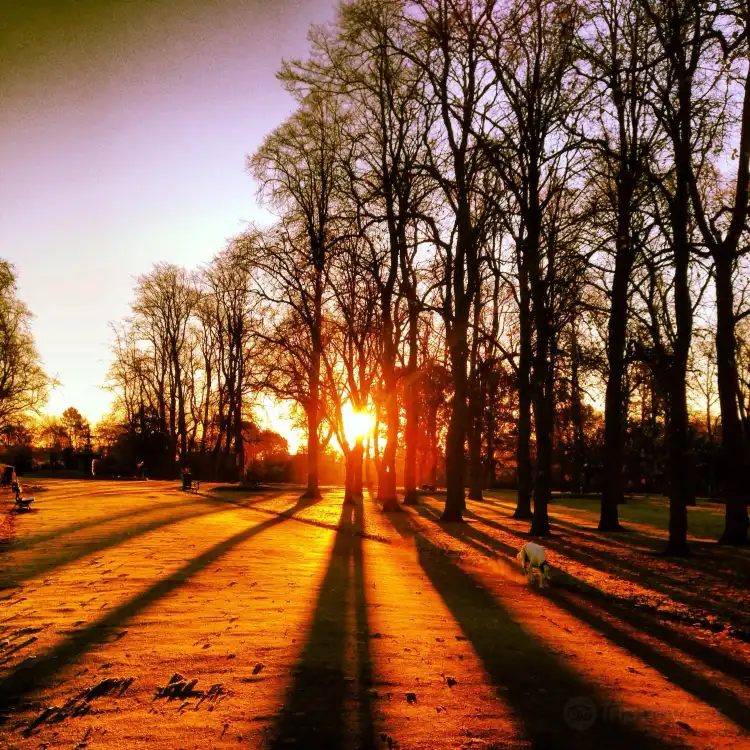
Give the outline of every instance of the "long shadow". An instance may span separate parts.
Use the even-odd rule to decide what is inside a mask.
[[[661,569],[656,580],[652,570],[638,562],[621,557],[601,546],[601,539],[599,546],[588,551],[586,547],[567,539],[556,536],[545,541],[545,546],[558,552],[581,564],[599,572],[617,575],[626,580],[632,580],[655,592],[671,598],[675,601],[688,607],[704,608],[706,603],[698,600],[701,592],[685,591],[686,583]],[[521,541],[524,537],[517,532],[497,522],[485,518],[469,511],[468,516],[486,526],[516,536]],[[710,605],[730,622],[737,624],[737,610],[732,605],[713,600]],[[706,573],[699,567],[691,566],[692,570],[727,585],[728,581]],[[743,581],[734,581],[734,585],[742,585]],[[433,521],[436,513],[432,509]],[[574,527],[573,533],[577,533]]]
[[[238,508],[246,508],[266,500],[267,495],[246,503],[241,503],[210,498],[197,499],[184,505],[161,506],[163,510],[169,511],[173,508],[204,508],[191,513],[169,515],[144,523],[110,532],[105,536],[87,540],[79,545],[62,549],[58,547],[58,553],[46,559],[35,560],[25,572],[20,571],[6,575],[5,579],[0,579],[0,589],[14,587],[28,580],[45,575],[58,568],[76,561],[95,553],[103,551],[150,532],[168,527],[184,521],[227,512],[230,506]],[[276,511],[263,511],[275,515]]]
[[[669,681],[722,713],[745,731],[750,731],[750,704],[745,703],[732,691],[715,684],[712,679],[704,677],[676,661],[663,652],[640,640],[589,609],[578,604],[570,597],[561,592],[550,591],[546,595],[559,607],[598,631],[612,642],[633,654],[650,666],[662,673]],[[637,617],[632,617],[618,608],[616,616],[610,609],[609,614],[637,628],[645,623]],[[685,642],[692,644],[693,642],[674,637],[674,631],[665,631],[664,641],[670,645],[681,642],[679,646],[688,653],[692,646],[685,647]],[[736,668],[730,673],[725,668],[721,670],[746,683],[750,677],[747,667],[741,665],[739,674]],[[721,661],[728,661],[727,657]]]
[[[716,542],[708,541],[690,540],[691,550],[695,553],[691,558],[678,562],[670,561],[676,568],[687,564],[693,569],[697,569],[720,582],[726,582],[737,576],[738,572],[734,566],[730,566],[726,571],[716,567],[715,563],[717,559],[723,560],[727,558],[746,564],[750,564],[750,556],[740,548],[736,549],[718,546]],[[633,530],[627,533],[627,541],[618,541],[616,545],[625,548],[632,548],[632,541],[636,541],[648,549],[650,554],[661,555],[666,537],[657,537],[638,530]],[[599,542],[612,543],[612,537],[608,534],[598,532],[587,527],[582,527],[568,520],[553,517],[552,524]]]
[[[649,550],[643,554],[652,554],[661,557],[667,537],[665,529],[660,535],[658,527],[642,521],[638,522],[630,522],[626,519],[621,519],[626,528],[619,532],[600,532],[597,528],[597,520],[594,515],[576,521],[574,512],[563,519],[559,516],[555,507],[550,506],[550,520],[553,531],[559,526],[573,531],[579,536],[594,540],[598,544],[605,543],[611,547],[618,547],[631,550],[636,542]],[[716,559],[731,560],[747,565],[750,561],[746,549],[718,546],[716,542],[692,539],[689,543],[694,556],[679,564],[687,563],[694,569],[699,569],[701,573],[711,577],[722,583],[726,583],[736,577],[736,568],[732,565],[727,571],[730,575],[722,575],[723,571],[715,565]],[[494,507],[507,513],[506,518],[510,519],[514,507],[506,501],[497,500]],[[524,532],[507,528],[507,532],[524,535]],[[558,506],[564,510],[573,511],[570,506]],[[638,526],[627,525],[631,523],[637,523]],[[471,510],[466,515],[471,516]]]
[[[610,573],[619,569],[624,577],[636,576],[640,579],[648,578],[648,587],[658,592],[675,596],[676,601],[682,594],[680,588],[684,585],[684,581],[678,580],[661,570],[660,577],[669,580],[675,588],[658,584],[650,577],[652,571],[637,562],[625,559],[601,547],[603,543],[611,543],[610,538],[587,533],[574,524],[552,518],[552,527],[562,526],[564,531],[569,531],[585,539],[593,539],[598,545],[594,551],[588,553],[578,545],[556,535],[545,540],[545,546],[597,570]],[[521,541],[527,538],[526,534],[468,509],[466,516],[484,525],[515,537]],[[622,548],[628,548],[627,544],[621,544]],[[605,568],[603,561],[607,563]],[[635,531],[633,537],[637,536]]]
[[[748,730],[750,723],[750,708],[732,693],[718,686],[711,680],[698,674],[693,670],[631,635],[576,603],[568,596],[552,588],[543,593],[558,606],[597,630],[612,642],[630,652],[660,672],[671,682],[724,713],[741,727]],[[679,649],[710,667],[740,681],[747,681],[750,677],[747,666],[729,655],[693,640],[631,608],[620,606],[602,596],[599,600],[608,602],[607,612],[610,616],[663,641],[668,645]],[[515,555],[515,549],[463,523],[458,529],[444,524],[440,527],[456,538],[485,554],[490,547],[503,554]],[[587,585],[570,575],[585,590]],[[438,520],[435,513],[432,520]]]
[[[306,644],[295,667],[293,681],[274,728],[272,748],[288,747],[337,749],[349,746],[366,749],[375,747],[371,702],[372,668],[369,647],[370,634],[368,625],[362,548],[363,508],[360,503],[354,506],[344,504],[327,569],[321,585]],[[353,604],[356,645],[356,678],[352,679],[347,668],[347,640],[352,641],[347,626],[347,613]],[[356,724],[347,712],[347,702],[356,701],[358,708]],[[355,745],[350,744],[353,736],[358,736]]]
[[[637,580],[652,591],[670,596],[676,601],[688,605],[695,605],[694,598],[684,593],[685,582],[661,570],[658,577],[667,580],[666,584],[654,581],[652,570],[636,561],[626,559],[601,546],[603,542],[610,543],[610,538],[582,532],[575,524],[562,522],[558,519],[552,519],[552,526],[564,526],[563,531],[569,531],[584,539],[593,538],[599,545],[589,553],[579,544],[556,535],[545,540],[545,546],[595,570],[605,573],[614,573],[629,580]],[[463,513],[468,518],[488,527],[512,536],[522,542],[529,538],[528,534],[481,515],[470,509]],[[509,554],[512,547],[477,530],[473,536],[497,547],[502,546]],[[421,506],[417,511],[434,521],[439,519],[439,512],[431,506]],[[472,527],[467,524],[465,528],[449,530],[453,536],[472,537]],[[722,578],[713,576],[717,581],[722,582]],[[703,569],[692,568],[703,574]],[[628,548],[627,544],[622,544],[623,548]]]
[[[623,558],[599,546],[592,548],[583,547],[571,540],[557,537],[549,542],[549,547],[586,566],[604,573],[614,573],[624,578],[636,581],[646,588],[669,597],[688,606],[705,607],[705,602],[700,601],[701,591],[686,590],[686,581],[675,577],[661,565],[658,574],[656,581],[653,571],[647,566],[635,560]],[[717,576],[695,564],[695,557],[685,564],[685,569],[693,573],[699,573],[703,579],[709,579],[719,585],[736,585],[743,584],[741,572],[734,576],[737,580],[732,581],[729,576]],[[711,605],[721,609],[726,609],[721,601],[713,601]],[[731,606],[725,614],[729,619],[734,619]]]
[[[121,605],[94,623],[72,634],[58,645],[29,663],[23,662],[12,672],[0,682],[0,705],[18,703],[29,693],[46,688],[54,677],[78,660],[81,655],[106,639],[111,629],[120,627],[156,601],[171,594],[193,576],[212,564],[239,544],[291,518],[310,503],[299,503],[286,512],[240,532],[206,550],[174,573],[161,580]]]
[[[615,554],[597,546],[594,552],[589,554],[558,536],[554,536],[545,540],[545,546],[586,564],[598,570],[602,568],[602,561],[606,560],[608,564],[606,571],[611,573],[615,570],[619,570],[628,575],[635,574],[640,577],[647,571],[643,566],[622,559]],[[527,538],[524,533],[468,510],[465,514],[471,519],[477,521],[483,525],[514,536],[521,540]],[[563,526],[563,532],[570,531],[586,539],[591,537],[581,532],[572,523],[569,529],[557,519],[551,519],[551,527]],[[594,540],[600,545],[611,540],[600,537]],[[590,564],[589,560],[599,564]]]
[[[197,504],[201,501],[195,499],[184,500],[166,505],[150,505],[127,510],[74,523],[60,527],[52,531],[37,534],[9,542],[5,548],[6,551],[12,551],[28,549],[38,544],[114,521],[148,515],[167,509],[187,507]]]
[[[71,548],[59,549],[58,554],[43,560],[34,560],[27,570],[19,571],[8,575],[6,580],[0,581],[0,588],[10,588],[31,579],[43,576],[58,568],[76,561],[95,553],[108,549],[135,538],[185,521],[227,512],[228,508],[217,508],[215,504],[206,509],[206,503],[199,502],[195,504],[204,508],[183,514],[171,515],[114,531],[102,537],[88,540],[77,546]]]
[[[415,528],[406,514],[398,517],[394,514],[387,517],[402,537],[414,539],[420,565],[467,637],[499,692],[501,699],[509,705],[535,750],[577,750],[585,748],[660,748],[666,746],[664,741],[651,736],[629,722],[618,722],[610,700],[578,674],[562,663],[535,638],[526,631],[473,576],[459,567],[441,550]],[[581,705],[590,706],[590,700],[600,711],[594,724],[584,731],[576,730]]]
[[[428,520],[439,524],[440,528],[454,537],[463,541],[481,552],[487,553],[487,547],[511,557],[515,556],[518,552],[517,548],[479,531],[475,529],[472,525],[467,523],[459,525],[440,523],[440,512],[431,507],[423,505],[415,509],[419,515]]]
[[[212,503],[225,505],[229,504],[241,507],[248,507],[280,494],[283,491],[265,491],[263,495],[252,499],[242,500],[209,494],[201,494],[175,502],[161,503],[156,503],[81,521],[57,528],[55,530],[34,535],[17,540],[10,541],[3,547],[7,551],[25,550],[38,544],[112,522],[125,519],[151,515],[162,511]],[[96,499],[109,495],[118,495],[122,494],[121,490],[110,492],[97,492]],[[55,500],[63,499],[58,496]]]
[[[622,516],[620,520],[625,527],[623,532],[599,532],[597,528],[598,520],[598,513],[586,510],[581,514],[577,514],[575,505],[560,505],[559,508],[570,513],[567,521],[560,519],[552,505],[550,509],[552,521],[556,523],[567,524],[574,528],[585,530],[600,538],[610,539],[610,534],[625,534],[629,538],[636,538],[645,545],[653,548],[655,552],[661,553],[668,534],[666,526],[667,518],[666,513],[661,526],[646,520],[632,520]],[[690,545],[692,550],[707,550],[716,549],[716,542],[711,540],[690,539]],[[735,548],[729,548],[721,551],[732,555],[739,552],[741,557],[741,549]],[[572,521],[577,515],[579,519],[577,524]]]

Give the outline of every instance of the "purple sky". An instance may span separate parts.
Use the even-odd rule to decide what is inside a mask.
[[[308,24],[332,20],[335,0],[13,0],[14,7],[0,40],[0,255],[16,265],[21,296],[35,314],[34,329],[43,364],[64,383],[53,393],[47,411],[58,414],[71,404],[95,422],[109,407],[110,395],[101,389],[109,363],[110,323],[128,314],[134,278],[162,259],[192,267],[208,261],[248,221],[262,218],[251,179],[245,171],[245,158],[294,106],[275,78],[282,57],[305,57]]]

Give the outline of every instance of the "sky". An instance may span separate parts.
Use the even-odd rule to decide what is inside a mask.
[[[306,56],[308,25],[332,21],[338,2],[329,0],[0,0],[0,256],[16,266],[20,295],[35,315],[33,330],[46,371],[63,383],[53,392],[46,411],[54,415],[73,405],[94,423],[109,409],[111,397],[103,388],[110,359],[111,323],[128,314],[135,278],[162,260],[194,268],[208,262],[248,222],[270,218],[257,204],[254,184],[245,169],[245,158],[293,109],[294,101],[274,77],[283,58]]]

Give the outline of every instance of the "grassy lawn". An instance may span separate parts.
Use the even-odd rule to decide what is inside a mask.
[[[618,510],[621,522],[625,527],[649,527],[666,533],[669,519],[669,500],[662,496],[632,496]],[[697,505],[688,509],[688,523],[689,533],[692,538],[704,540],[718,540],[724,528],[724,505],[700,499]],[[598,523],[600,501],[596,498],[566,497],[556,497],[553,504],[553,512],[558,507],[564,508],[569,512],[579,513],[582,522],[594,524]]]
[[[329,489],[320,502],[300,502],[296,493],[281,487],[252,492],[202,486],[200,494],[183,494],[174,483],[41,480],[33,513],[16,515],[5,496],[0,551],[0,747],[199,748],[228,747],[371,748],[597,748],[742,746],[748,739],[750,652],[743,632],[750,562],[746,551],[724,551],[707,542],[722,522],[717,505],[690,509],[696,556],[678,563],[656,555],[664,533],[666,507],[662,499],[634,500],[621,509],[629,533],[596,535],[597,503],[588,499],[558,499],[551,508],[554,535],[544,543],[553,566],[553,587],[540,591],[526,583],[513,558],[528,532],[528,523],[510,519],[515,498],[509,493],[489,493],[484,502],[469,502],[466,524],[440,524],[441,496],[423,496],[419,507],[385,515],[371,497],[353,507],[343,507],[341,490]]]

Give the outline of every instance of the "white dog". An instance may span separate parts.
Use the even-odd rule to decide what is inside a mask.
[[[527,577],[528,583],[532,582],[534,568],[539,572],[540,588],[542,588],[549,582],[549,564],[548,564],[545,550],[540,546],[531,541],[523,546],[517,557],[520,562]]]

